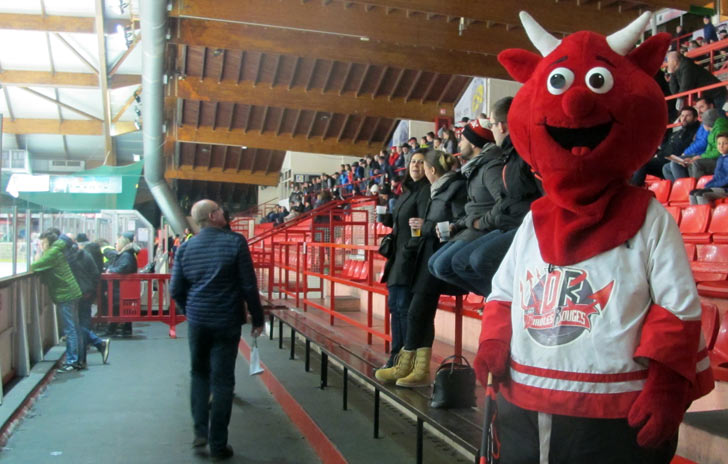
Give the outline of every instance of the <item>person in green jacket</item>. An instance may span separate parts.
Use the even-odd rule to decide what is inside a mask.
[[[78,309],[77,305],[82,293],[74,277],[63,252],[66,247],[70,245],[70,239],[52,230],[47,230],[40,236],[41,246],[43,253],[40,258],[31,264],[31,271],[41,273],[41,279],[48,288],[51,298],[61,312],[64,326],[64,333],[66,337],[66,361],[59,371],[66,372],[81,368],[78,363],[79,357],[78,345],[80,332],[78,321]]]
[[[698,157],[693,158],[688,167],[688,172],[691,177],[698,178],[707,175],[711,175],[714,173],[718,160],[721,155],[717,148],[716,139],[717,135],[728,132],[728,120],[722,110],[715,109],[711,109],[704,112],[702,116],[703,122],[710,121],[715,116],[715,120],[710,128],[706,149],[704,153]],[[718,114],[708,114],[714,112]]]

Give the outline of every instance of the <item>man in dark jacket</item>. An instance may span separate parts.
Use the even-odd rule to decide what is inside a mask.
[[[474,291],[467,282],[461,279],[453,269],[452,265],[453,257],[466,247],[474,240],[482,236],[483,232],[474,228],[474,221],[492,208],[495,203],[495,197],[500,191],[499,171],[502,164],[502,151],[494,142],[493,133],[486,127],[488,120],[474,119],[469,121],[463,130],[459,146],[462,159],[468,162],[461,168],[461,173],[466,179],[468,201],[465,205],[465,216],[450,226],[450,235],[452,239],[435,253],[429,260],[428,265],[431,274],[442,280],[469,291]],[[486,175],[489,170],[497,170],[496,176]]]
[[[77,236],[78,242],[69,244],[64,251],[64,255],[81,290],[82,294],[78,304],[78,316],[80,329],[79,338],[79,367],[86,368],[86,348],[90,342],[101,352],[103,364],[107,363],[110,345],[110,339],[101,339],[91,329],[91,307],[97,295],[97,290],[100,279],[101,271],[91,254],[82,248],[89,242],[87,236],[82,233]]]
[[[171,296],[185,311],[188,323],[191,369],[191,407],[194,424],[194,447],[205,447],[209,442],[211,458],[224,459],[233,456],[233,450],[227,443],[235,380],[234,370],[241,333],[241,326],[245,321],[245,302],[252,317],[253,326],[250,334],[255,338],[263,331],[264,317],[258,291],[256,277],[247,243],[242,235],[224,230],[225,221],[222,209],[212,200],[200,200],[192,206],[191,215],[201,228],[200,233],[192,240],[184,243],[177,251],[171,281]],[[209,405],[210,393],[213,399]]]
[[[490,117],[496,142],[503,151],[503,165],[500,177],[503,181],[502,188],[493,207],[482,216],[473,220],[473,227],[485,233],[453,257],[452,264],[454,272],[481,296],[489,296],[491,289],[491,280],[509,248],[517,230],[526,214],[530,211],[530,203],[541,196],[541,186],[528,165],[519,155],[511,142],[506,121],[507,110],[500,114],[496,103],[496,112]]]
[[[663,178],[662,170],[665,164],[671,162],[666,158],[672,155],[680,156],[684,151],[692,142],[696,133],[700,126],[697,110],[692,107],[686,107],[682,109],[679,118],[681,128],[672,132],[670,136],[662,143],[654,157],[638,170],[632,177],[632,184],[636,186],[642,186],[647,174]]]
[[[721,81],[708,70],[696,64],[676,51],[672,51],[667,53],[667,68],[669,75],[669,79],[670,89],[673,94],[681,93],[713,84],[717,84]],[[720,87],[703,92],[702,94],[713,99],[716,108],[722,109],[723,105],[726,101],[726,96],[727,92],[725,87]]]

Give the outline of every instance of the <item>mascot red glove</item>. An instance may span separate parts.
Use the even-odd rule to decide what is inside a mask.
[[[637,438],[638,443],[645,447],[656,447],[676,434],[689,402],[688,396],[690,389],[690,383],[684,378],[659,362],[651,361],[648,370],[648,378],[642,391],[630,409],[628,419],[630,426],[640,428]]]
[[[488,374],[492,373],[495,380],[501,379],[505,376],[510,350],[511,328],[511,320],[510,303],[502,301],[489,301],[483,310],[482,327],[478,351],[474,360],[474,368],[477,377],[482,386],[486,387]]]

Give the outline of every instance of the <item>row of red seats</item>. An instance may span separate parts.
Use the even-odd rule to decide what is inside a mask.
[[[649,190],[653,192],[657,200],[664,204],[672,206],[685,206],[689,205],[689,194],[691,190],[703,188],[712,179],[713,175],[708,175],[696,180],[695,178],[689,177],[677,179],[674,183],[668,180],[653,178],[646,181]]]
[[[684,240],[686,244],[728,243],[728,204],[720,204],[714,208],[709,205],[692,205],[684,207],[676,206],[667,206],[666,208],[678,224]]]

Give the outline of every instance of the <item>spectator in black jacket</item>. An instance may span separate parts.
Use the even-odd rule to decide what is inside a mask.
[[[692,107],[684,107],[680,113],[679,121],[681,126],[680,129],[672,131],[671,135],[662,143],[654,157],[634,174],[631,181],[634,186],[642,186],[647,174],[663,178],[663,166],[670,162],[667,158],[672,155],[681,156],[689,145],[693,142],[696,133],[700,126],[697,110]]]
[[[412,264],[415,270],[412,275],[410,285],[413,292],[413,297],[408,310],[408,319],[404,350],[410,352],[415,352],[414,362],[407,366],[401,366],[377,371],[377,377],[388,381],[396,380],[397,386],[410,387],[426,386],[430,384],[430,365],[432,349],[435,333],[435,317],[440,295],[444,293],[453,294],[462,294],[462,290],[453,288],[429,273],[427,261],[442,244],[436,233],[437,224],[446,221],[453,221],[463,215],[466,199],[465,180],[459,173],[452,171],[455,161],[453,156],[438,150],[429,149],[425,154],[424,172],[430,184],[430,200],[422,227],[421,236],[409,239],[417,246],[416,256]]]
[[[479,295],[486,296],[490,294],[492,278],[509,248],[518,227],[529,210],[531,203],[542,195],[540,184],[535,178],[529,165],[519,156],[510,140],[508,128],[507,117],[512,98],[508,97],[496,102],[490,117],[490,122],[496,142],[503,152],[503,167],[500,176],[503,182],[502,190],[496,197],[494,207],[473,221],[474,229],[488,233],[477,239],[452,257],[452,267],[461,280],[466,281]]]
[[[97,296],[97,292],[103,265],[103,259],[98,245],[88,241],[86,234],[80,233],[77,237],[77,243],[72,247],[66,249],[66,257],[82,292],[82,296],[78,303],[79,319],[79,325],[81,329],[79,348],[79,363],[82,367],[86,367],[86,348],[89,343],[94,345],[102,356],[102,362],[106,364],[109,356],[110,338],[102,339],[91,330],[91,307]]]
[[[224,459],[233,456],[233,450],[227,443],[235,380],[235,366],[242,325],[246,318],[244,301],[252,317],[253,324],[251,335],[257,338],[263,330],[264,318],[257,286],[257,281],[246,239],[242,235],[222,230],[225,220],[221,208],[212,200],[201,200],[193,205],[191,215],[202,229],[194,239],[183,244],[177,252],[171,280],[171,295],[180,307],[184,308],[187,316],[191,365],[191,407],[194,425],[194,447],[201,448],[209,444],[212,459]]]
[[[681,93],[713,84],[720,83],[719,79],[709,71],[698,65],[688,58],[675,51],[672,51],[667,53],[667,67],[669,78],[670,89],[673,94]],[[727,93],[725,87],[719,87],[714,89],[708,90],[702,93],[702,95],[712,98],[716,108],[722,109],[725,102]]]
[[[389,359],[383,368],[391,368],[404,344],[406,334],[408,311],[412,297],[411,280],[414,270],[412,263],[417,248],[416,243],[411,243],[411,228],[421,229],[430,198],[428,181],[424,174],[424,153],[415,153],[411,159],[403,190],[391,212],[378,217],[385,226],[392,227],[393,248],[386,261],[381,281],[388,286],[388,303],[391,320],[391,331],[392,341]],[[403,366],[412,362],[414,353],[406,353]],[[377,376],[381,382],[386,380]]]

